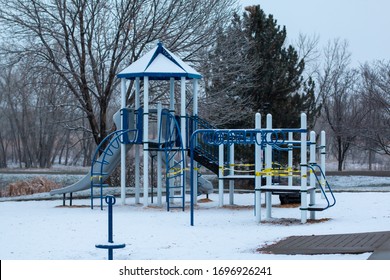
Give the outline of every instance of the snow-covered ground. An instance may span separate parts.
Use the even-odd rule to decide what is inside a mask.
[[[167,259],[178,260],[261,259],[265,260],[282,259],[346,259],[350,260],[367,259],[370,253],[355,255],[318,255],[312,256],[259,254],[255,249],[292,235],[331,234],[390,230],[390,192],[373,192],[374,188],[365,192],[336,192],[337,206],[317,214],[317,219],[326,218],[330,220],[313,224],[300,224],[300,212],[298,208],[278,208],[279,201],[277,196],[273,196],[273,223],[268,222],[257,224],[253,212],[253,193],[235,194],[235,207],[218,207],[218,195],[214,194],[210,196],[211,202],[198,204],[195,214],[195,227],[190,227],[190,210],[166,212],[165,208],[159,208],[154,206],[146,207],[134,204],[133,198],[127,198],[127,205],[119,205],[119,201],[114,207],[114,241],[126,244],[126,248],[114,251],[114,259],[157,260]],[[23,202],[9,201],[0,202],[0,259],[4,260],[99,260],[107,258],[107,251],[95,248],[95,244],[107,241],[107,210],[103,211],[96,209],[92,210],[88,207],[61,207],[63,200],[37,201],[32,200]],[[378,184],[372,178],[362,184],[365,178],[355,177],[339,178],[339,183],[344,185],[348,182],[352,185],[361,184],[367,186],[369,182],[374,185],[380,185],[386,189],[390,183],[390,178],[377,178]],[[89,206],[89,199],[74,200],[74,205]],[[284,217],[293,223],[283,222]]]

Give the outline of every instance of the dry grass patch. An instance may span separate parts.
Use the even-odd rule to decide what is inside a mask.
[[[12,197],[25,195],[29,195],[37,193],[41,193],[48,192],[52,190],[60,187],[58,184],[43,177],[38,177],[28,180],[18,181],[10,184],[6,187],[0,191],[0,197]]]
[[[201,203],[207,203],[212,202],[214,201],[208,198],[202,198],[204,199],[200,199],[196,202]]]
[[[92,206],[88,205],[70,205],[72,206],[68,205],[59,205],[54,207],[59,208],[89,208]]]
[[[280,225],[286,226],[293,225],[303,225],[300,219],[290,218],[281,218],[279,219],[275,219],[263,221],[261,223],[265,224]],[[307,224],[316,224],[326,222],[332,220],[329,218],[324,218],[320,219],[309,219],[307,220]]]

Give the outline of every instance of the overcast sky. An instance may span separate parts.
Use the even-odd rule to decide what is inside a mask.
[[[266,14],[273,14],[279,25],[285,25],[289,39],[292,43],[297,38],[299,33],[309,35],[318,34],[320,37],[320,45],[323,46],[330,40],[337,38],[346,39],[349,43],[349,51],[351,52],[353,65],[378,59],[383,60],[390,60],[390,0],[240,0],[243,6],[254,5],[260,5]]]

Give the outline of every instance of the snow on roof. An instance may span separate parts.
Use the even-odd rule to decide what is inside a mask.
[[[200,79],[203,77],[199,73],[175,55],[165,48],[162,43],[158,42],[157,46],[123,70],[116,76],[119,78],[134,79],[137,77],[142,77],[147,76],[153,80],[165,80],[172,77],[178,79],[185,76],[188,79]]]

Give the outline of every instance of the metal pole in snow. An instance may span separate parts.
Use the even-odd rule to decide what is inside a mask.
[[[316,163],[316,133],[313,131],[311,131],[310,134],[310,160],[309,164],[314,163]],[[315,189],[316,183],[314,171],[310,169],[310,187],[315,188],[311,190],[310,191],[310,205],[314,205],[316,202],[315,197],[316,191]],[[314,211],[310,211],[310,219],[315,219],[315,213]]]
[[[115,197],[111,196],[106,196],[105,200],[108,205],[108,241],[109,243],[113,243],[113,224],[112,209],[113,203],[114,205],[116,201]],[[109,260],[113,260],[113,250],[112,248],[108,248],[108,258]]]
[[[116,201],[115,197],[111,196],[106,196],[105,200],[108,205],[108,241],[109,243],[113,243],[113,217],[112,213],[113,205],[114,205]]]
[[[105,201],[108,205],[108,243],[104,244],[96,244],[95,247],[101,249],[107,249],[108,251],[108,260],[113,260],[113,250],[116,249],[124,248],[126,244],[118,244],[120,243],[115,244],[113,240],[113,206],[116,202],[116,200],[114,196],[109,195],[105,197]]]

